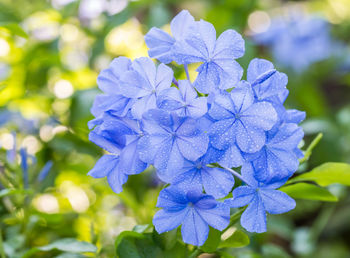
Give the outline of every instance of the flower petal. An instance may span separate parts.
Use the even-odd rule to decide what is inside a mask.
[[[238,207],[242,207],[248,205],[253,199],[256,193],[256,190],[253,188],[249,186],[241,186],[239,187],[234,189],[232,193],[232,197],[233,196],[231,199],[227,199],[225,200],[225,204],[230,205],[228,206],[236,208]]]
[[[209,132],[210,138],[210,143],[216,148],[220,150],[224,150],[228,148],[230,145],[234,144],[236,136],[236,124],[234,119],[225,119],[214,123],[210,128]]]
[[[118,57],[113,60],[110,65],[107,69],[102,70],[97,79],[97,83],[100,89],[104,92],[108,94],[119,94],[119,89],[120,78],[125,72],[129,70],[131,66],[131,60],[125,57]]]
[[[165,232],[170,231],[176,228],[183,223],[184,220],[188,212],[188,210],[187,209],[183,209],[175,212],[173,211],[169,211],[161,210],[156,213],[153,218],[153,224],[155,227],[156,231],[160,234]]]
[[[231,168],[234,167],[238,167],[240,166],[244,163],[244,159],[240,150],[237,146],[236,144],[233,144],[225,150],[223,155],[216,161],[222,166]]]
[[[253,153],[258,151],[262,148],[265,143],[266,135],[265,137],[265,132],[261,129],[257,128],[247,125],[243,124],[242,121],[238,121],[234,124],[236,125],[236,129],[235,133],[236,137],[236,141],[239,148],[244,152]]]
[[[183,240],[185,243],[194,245],[199,246],[203,245],[208,237],[209,231],[209,226],[194,209],[190,209],[187,214],[183,222],[181,230]]]
[[[151,94],[138,99],[135,102],[132,106],[131,111],[132,116],[136,119],[140,120],[145,112],[149,111],[148,110],[157,108],[156,100],[156,96],[153,94]]]
[[[187,10],[183,10],[175,16],[172,20],[170,24],[172,35],[178,40],[183,38],[188,32],[189,27],[193,25],[194,25],[194,19],[192,15]]]
[[[225,170],[218,168],[203,167],[201,170],[201,173],[203,185],[206,193],[216,198],[216,199],[225,197],[231,190],[234,185],[234,179],[231,173]]]
[[[120,156],[119,168],[121,172],[129,175],[134,174],[138,174],[142,172],[146,169],[147,165],[147,164],[140,160],[138,152],[137,145],[138,141],[134,140],[133,142],[129,144],[121,151]]]
[[[260,103],[256,103],[251,106],[242,114],[241,119],[245,124],[249,124],[258,128],[260,128],[266,131],[271,129],[275,124],[277,121],[277,114],[275,110],[271,104],[266,102],[258,102]]]
[[[259,195],[255,195],[254,199],[252,201],[249,205],[248,207],[243,213],[241,217],[241,224],[247,231],[252,232],[261,233],[266,232],[266,214],[263,203]]]
[[[121,172],[120,171],[117,165],[107,176],[107,180],[111,188],[115,193],[119,193],[123,191],[122,186],[127,181],[128,177],[127,175]]]
[[[214,208],[208,209],[197,209],[197,211],[206,223],[207,223],[214,228],[215,228],[221,231],[225,229],[229,224],[230,218],[230,207],[222,203],[217,203],[217,204]]]
[[[267,212],[271,214],[279,214],[287,212],[295,208],[296,205],[295,200],[290,197],[285,193],[277,190],[265,189],[260,189],[259,193],[261,197],[262,201]]]
[[[216,42],[214,54],[214,59],[219,58],[236,59],[243,56],[244,54],[245,49],[244,45],[244,41],[241,35],[235,31],[230,29],[225,31],[218,37],[218,38]]]
[[[169,211],[177,211],[183,209],[187,206],[188,201],[185,194],[184,189],[173,186],[170,186],[160,191],[157,202],[157,207],[162,208]]]
[[[89,171],[88,175],[89,175],[95,178],[102,178],[106,176],[118,165],[119,161],[119,156],[113,155],[103,155],[96,163],[93,169]]]
[[[146,44],[149,49],[148,53],[151,58],[155,58],[159,60],[161,62],[165,64],[169,63],[173,60],[172,55],[173,55],[172,51],[172,47],[175,42],[175,39],[174,39],[167,33],[160,29],[154,27],[150,29],[150,30],[144,37]]]

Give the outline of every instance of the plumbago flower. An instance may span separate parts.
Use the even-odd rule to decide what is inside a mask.
[[[184,242],[196,245],[202,245],[205,241],[209,232],[209,225],[219,230],[223,230],[228,226],[230,218],[229,213],[229,206],[225,205],[221,202],[217,202],[212,196],[204,194],[200,191],[191,190],[187,191],[179,187],[175,187],[171,186],[161,191],[158,198],[157,207],[164,208],[155,214],[153,221],[155,227],[158,232],[161,233],[171,230],[182,224],[181,230]]]
[[[295,202],[285,194],[275,189],[283,185],[297,169],[302,153],[298,146],[303,137],[303,131],[298,125],[305,117],[305,113],[295,110],[286,110],[283,104],[288,94],[286,87],[288,80],[286,75],[277,71],[270,61],[255,58],[249,64],[246,80],[241,80],[243,71],[236,59],[244,54],[244,41],[238,33],[232,30],[225,31],[217,39],[214,27],[208,22],[195,20],[188,11],[182,11],[171,22],[172,36],[157,28],[152,28],[145,37],[150,57],[158,59],[162,63],[156,66],[150,58],[144,57],[133,60],[119,56],[99,76],[97,82],[103,94],[97,96],[91,111],[96,118],[89,122],[90,131],[89,139],[107,152],[88,174],[96,178],[106,177],[112,189],[117,193],[121,192],[129,175],[142,173],[149,165],[154,166],[160,179],[171,185],[160,192],[157,207],[161,208],[154,217],[153,223],[159,234],[181,226],[183,242],[199,246],[203,245],[208,236],[209,226],[222,231],[229,225],[230,207],[248,206],[241,219],[242,226],[252,232],[266,232],[266,212],[274,214],[286,212],[294,208]],[[177,81],[171,68],[165,64],[173,62],[183,66],[188,79]],[[187,64],[198,63],[196,80],[192,81],[188,74]],[[238,177],[243,185],[236,188],[234,177]],[[231,169],[241,167],[242,175]],[[227,198],[232,192],[232,198]]]
[[[265,183],[258,182],[254,177],[254,170],[252,166],[248,165],[244,165],[242,168],[242,178],[246,185],[234,189],[232,193],[233,197],[225,200],[225,203],[231,207],[240,207],[248,205],[247,209],[243,213],[241,217],[241,223],[244,228],[251,232],[261,233],[266,231],[266,212],[273,214],[279,214],[287,212],[295,208],[295,201],[285,193],[274,189],[281,186],[286,182],[282,180],[278,181]]]

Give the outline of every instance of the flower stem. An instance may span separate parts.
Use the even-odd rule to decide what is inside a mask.
[[[178,88],[179,85],[178,82],[174,77],[172,81],[174,85],[175,84]]]
[[[224,169],[228,171],[241,180],[242,182],[247,183],[240,174],[232,169],[224,167],[221,167]]]
[[[194,258],[198,257],[201,253],[204,253],[198,248],[197,248],[190,254],[189,258]]]
[[[187,64],[184,64],[184,68],[186,73],[187,79],[191,82],[189,73]]]

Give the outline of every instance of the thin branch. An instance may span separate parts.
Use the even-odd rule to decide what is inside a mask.
[[[238,178],[243,182],[247,183],[240,174],[232,169],[224,167],[221,167],[224,169],[228,171]]]
[[[174,85],[175,84],[178,88],[179,85],[178,82],[174,77],[172,81]]]
[[[189,73],[187,64],[184,64],[184,68],[186,73],[187,79],[191,82]]]

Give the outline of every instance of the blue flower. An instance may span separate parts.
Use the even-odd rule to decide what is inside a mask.
[[[178,85],[179,89],[172,87],[161,92],[158,98],[157,102],[159,108],[169,111],[173,111],[180,116],[188,116],[194,118],[198,118],[202,116],[207,113],[207,97],[198,97],[197,92],[193,88],[191,84],[188,80],[180,80]]]
[[[101,157],[96,163],[93,169],[89,171],[88,175],[89,175],[95,178],[100,178],[107,177],[107,180],[110,186],[115,193],[119,193],[122,192],[122,185],[127,182],[128,176],[127,174],[121,172],[119,163],[120,159],[119,155],[108,155],[106,154]]]
[[[225,200],[225,204],[231,207],[242,207],[248,205],[248,206],[241,216],[241,224],[247,231],[261,233],[266,231],[266,212],[273,214],[279,214],[287,212],[295,208],[296,203],[293,199],[283,192],[276,190],[275,189],[281,186],[285,183],[285,180],[275,181],[268,183],[262,183],[255,180],[253,168],[249,164],[242,167],[242,175],[243,179],[247,185],[241,186],[232,191],[233,198]]]
[[[123,96],[134,99],[136,101],[132,104],[131,113],[135,119],[141,119],[143,114],[148,110],[157,108],[157,95],[163,90],[170,88],[173,77],[173,73],[172,69],[162,63],[156,68],[154,63],[150,58],[142,57],[135,60],[131,65],[132,69],[124,73],[121,79],[121,84],[120,91]]]
[[[40,182],[44,180],[49,173],[53,165],[53,163],[51,160],[47,162],[44,166],[39,173],[39,174],[37,178],[38,182]]]
[[[299,165],[298,156],[295,150],[302,139],[304,135],[302,128],[297,126],[297,124],[289,123],[283,123],[278,129],[278,130],[272,133],[267,133],[266,142],[263,148],[257,153],[253,154],[254,158],[251,165],[254,167],[254,175],[257,180],[264,182],[274,180],[282,180],[291,176],[297,169]]]
[[[138,146],[140,159],[147,163],[152,164],[159,170],[165,170],[174,171],[183,167],[185,159],[195,161],[207,151],[209,139],[207,134],[200,130],[197,125],[197,121],[191,118],[185,117],[180,117],[175,114],[170,114],[165,111],[157,109],[153,109],[144,114],[142,122],[142,129],[145,134],[139,141]]]
[[[103,117],[103,122],[95,127],[93,131],[90,132],[89,139],[93,142],[114,155],[106,155],[101,158],[102,160],[96,164],[92,171],[88,174],[96,178],[107,176],[109,182],[112,188],[115,192],[121,192],[121,185],[127,181],[127,175],[140,173],[146,169],[147,164],[140,159],[138,154],[137,145],[139,140],[142,136],[139,126],[139,123],[135,120],[113,116],[107,113],[105,113]],[[110,162],[108,175],[106,175],[106,162]]]
[[[149,49],[148,53],[151,58],[157,58],[161,63],[167,64],[175,60],[174,53],[174,45],[176,41],[180,41],[184,39],[188,33],[189,29],[194,23],[194,19],[190,13],[186,10],[183,10],[177,15],[172,19],[170,26],[173,37],[158,28],[153,27],[145,36],[145,42]]]
[[[201,62],[202,64],[197,68],[198,75],[194,83],[195,88],[202,93],[209,93],[213,91],[217,88],[224,89],[232,88],[242,78],[243,70],[235,60],[243,55],[245,50],[244,45],[244,41],[239,33],[233,30],[227,30],[216,39],[216,32],[213,25],[203,20],[195,21],[188,11],[182,11],[175,17],[171,23],[171,30],[174,38],[165,32],[157,28],[152,28],[145,37],[146,44],[150,48],[149,53],[150,57],[154,57],[164,63],[169,63],[173,60],[179,64],[185,64]]]
[[[100,89],[105,93],[109,95],[120,94],[120,80],[122,75],[126,72],[130,70],[131,70],[131,66],[132,64],[131,60],[125,57],[118,57],[113,60],[107,69],[102,70],[97,79],[97,83]]]
[[[181,231],[184,243],[200,246],[204,244],[208,236],[210,226],[219,230],[223,230],[228,226],[230,218],[230,211],[229,207],[215,200],[212,196],[203,194],[201,192],[191,191],[185,192],[183,189],[174,187],[168,187],[160,192],[158,199],[157,207],[164,208],[156,213],[153,219],[153,223],[158,233],[166,232],[174,229],[181,225]]]
[[[217,161],[217,154],[213,149],[208,151],[205,155],[196,161],[191,161],[185,160],[184,164],[182,168],[178,170],[172,171],[168,173],[162,171],[158,171],[158,174],[162,180],[173,185],[179,186],[186,189],[191,189],[202,193],[203,187],[207,194],[211,195],[217,199],[222,198],[228,195],[234,185],[234,179],[231,173],[223,169],[215,167],[209,166],[207,164],[213,163]]]
[[[209,131],[212,145],[216,148],[223,150],[227,149],[235,144],[244,152],[253,153],[261,149],[265,142],[265,131],[270,130],[277,121],[277,115],[275,110],[271,104],[267,102],[255,102],[253,93],[250,84],[242,82],[239,86],[231,91],[231,93],[216,95],[214,102],[212,103],[208,114],[214,119],[218,121],[213,124]]]
[[[218,39],[216,39],[216,32],[214,26],[206,21],[200,20],[190,27],[190,31],[187,35],[186,39],[175,43],[175,47],[176,62],[180,64],[185,64],[203,62],[197,69],[198,74],[193,86],[200,92],[205,93],[209,93],[213,91],[217,88],[222,89],[228,89],[234,87],[236,83],[238,83],[242,76],[243,70],[239,64],[234,60],[244,55],[244,41],[239,33],[233,30],[227,30],[220,35]]]
[[[276,71],[272,63],[266,60],[262,59],[254,58],[250,63],[247,70],[247,80],[252,86],[255,97],[257,101],[266,101],[271,102],[274,106],[278,105],[282,105],[285,99],[288,94],[286,87],[288,80],[287,76],[283,73]]]
[[[257,43],[269,46],[276,61],[282,65],[290,67],[297,72],[301,72],[308,68],[313,63],[329,58],[334,48],[329,29],[329,24],[324,19],[317,17],[311,17],[296,15],[291,15],[288,20],[280,17],[273,19],[270,27],[266,32],[253,36]]]
[[[28,169],[28,154],[26,148],[20,148],[21,163],[21,166],[23,178],[23,182],[24,188],[28,188],[29,186]]]
[[[110,66],[106,69],[102,70],[97,79],[98,87],[105,93],[97,95],[95,99],[92,107],[90,111],[96,118],[88,122],[89,129],[90,129],[102,122],[102,117],[105,111],[117,116],[123,117],[126,116],[133,104],[134,100],[121,95],[120,87],[120,77],[127,71],[131,69],[131,62],[128,58],[124,57],[118,57],[111,62]]]

